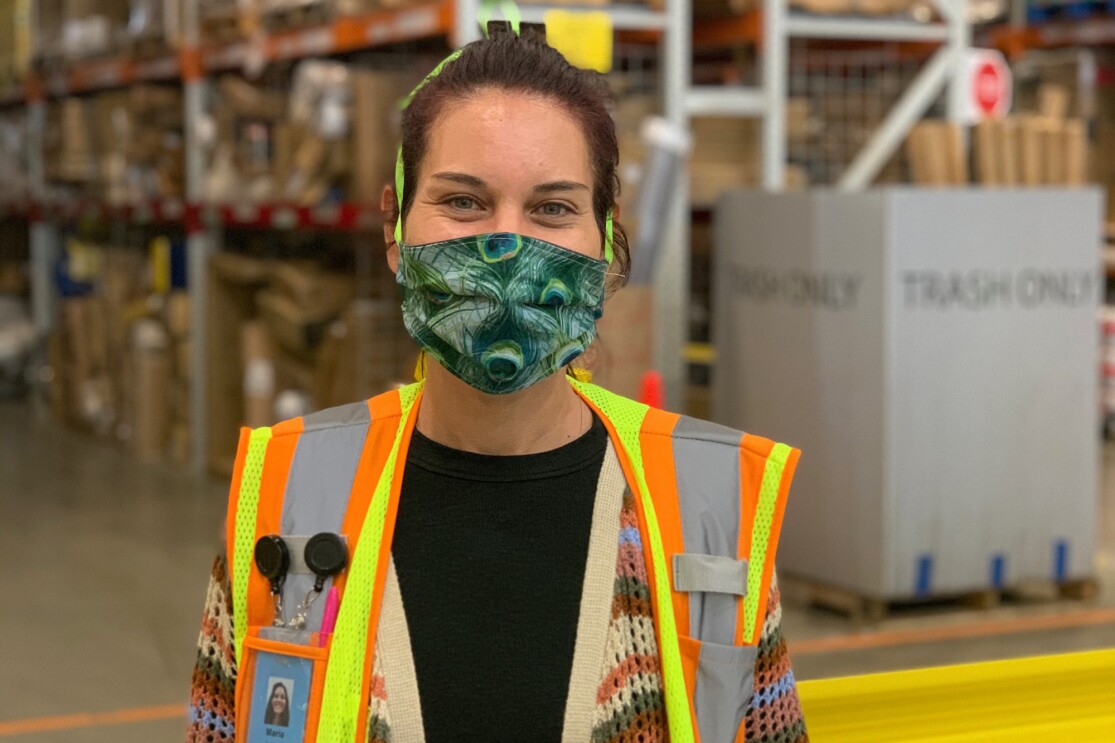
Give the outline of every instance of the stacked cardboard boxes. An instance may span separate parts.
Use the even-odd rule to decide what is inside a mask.
[[[183,464],[190,456],[190,301],[185,291],[151,292],[148,262],[142,252],[130,247],[70,243],[69,251],[85,253],[81,260],[87,267],[80,279],[87,284],[87,292],[61,299],[61,320],[49,343],[52,378],[52,405],[57,417],[71,426],[123,442],[145,458],[169,457]]]
[[[182,198],[184,186],[184,149],[181,90],[174,85],[136,85],[125,90],[109,91],[87,98],[66,98],[50,106],[45,139],[46,174],[49,181],[68,185],[79,195],[114,204],[161,198]]]
[[[128,37],[128,25],[131,12],[131,3],[127,0],[40,0],[37,4],[37,21],[40,44],[36,51],[36,55],[47,58],[61,58],[67,60],[77,60],[112,52],[121,47]]]
[[[327,201],[349,200],[364,203],[378,203],[382,187],[390,178],[398,136],[399,111],[395,104],[417,81],[421,73],[406,71],[381,71],[353,68],[337,63],[314,61],[303,63],[295,74],[294,92],[261,86],[235,76],[226,76],[218,82],[220,101],[216,108],[218,137],[206,186],[206,198],[211,202],[273,201],[311,206]]]
[[[932,186],[958,186],[973,183],[998,187],[1082,186],[1089,182],[1087,129],[1083,119],[1067,118],[1069,94],[1058,86],[1045,86],[1038,97],[1038,111],[981,122],[972,129],[973,178],[969,176],[969,159],[964,150],[959,125],[943,121],[924,121],[912,130],[907,141],[907,151],[913,183]]]
[[[138,85],[123,91],[103,93],[94,99],[94,109],[99,181],[102,197],[110,203],[121,203],[156,198],[181,198],[184,194],[184,166],[183,107],[180,89],[174,86]]]
[[[30,66],[32,50],[31,19],[31,0],[0,0],[0,88],[16,85],[23,80]]]
[[[417,351],[403,327],[395,280],[385,266],[378,266],[368,281],[361,281],[361,297],[356,296],[356,281],[352,275],[333,273],[308,263],[259,259],[229,252],[212,257],[209,269],[209,315],[222,321],[209,324],[208,460],[215,471],[227,471],[235,454],[237,429],[242,425],[261,426],[319,409],[364,399],[410,379]]]
[[[320,24],[340,18],[368,13],[380,9],[397,8],[421,4],[428,0],[194,0],[199,3],[198,12],[204,41],[221,43],[251,36],[261,30],[280,32]]]
[[[1091,161],[1094,165],[1094,178],[1105,187],[1107,195],[1107,221],[1115,231],[1115,85],[1109,84],[1096,88],[1094,146]]]

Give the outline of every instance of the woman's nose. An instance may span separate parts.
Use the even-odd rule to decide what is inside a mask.
[[[504,232],[522,234],[526,231],[527,225],[527,221],[521,209],[508,205],[497,208],[490,222],[488,232]]]

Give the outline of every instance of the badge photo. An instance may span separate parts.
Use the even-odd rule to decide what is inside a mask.
[[[248,736],[248,743],[300,743],[304,737],[313,665],[313,660],[262,652],[258,655],[254,680]]]

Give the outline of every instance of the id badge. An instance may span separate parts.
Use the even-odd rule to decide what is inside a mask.
[[[247,743],[300,743],[304,741],[312,681],[314,663],[313,659],[261,651],[256,656],[254,679],[251,695],[251,717],[249,721]]]

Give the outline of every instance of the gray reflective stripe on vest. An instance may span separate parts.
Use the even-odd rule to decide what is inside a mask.
[[[736,559],[738,553],[740,510],[740,433],[718,425],[683,416],[678,422],[672,434],[682,533],[686,553],[714,555]],[[701,640],[730,646],[734,640],[737,612],[737,597],[725,594],[695,592],[690,595],[690,636]]]
[[[713,555],[693,554],[675,554],[673,559],[674,585],[675,590],[686,592],[710,592],[730,594],[737,596],[746,596],[748,561]]]
[[[738,559],[741,485],[740,450],[741,433],[725,427],[683,416],[672,431],[672,439],[685,553],[674,557],[675,580],[690,584],[690,636],[701,641],[694,694],[696,722],[703,743],[731,743],[742,721],[753,690],[754,663],[758,650],[756,646],[733,646],[740,595],[746,595],[747,561]],[[719,591],[731,587],[735,591]]]
[[[370,413],[366,401],[328,409],[303,418],[303,428],[292,461],[283,503],[281,526],[283,535],[311,536],[320,532],[340,532],[358,466],[370,425]],[[291,618],[314,584],[313,574],[291,572],[286,580],[283,596],[287,618]],[[308,616],[307,627],[315,630],[320,626],[325,602],[321,596],[315,602]],[[331,585],[331,579],[324,588],[326,593]]]

